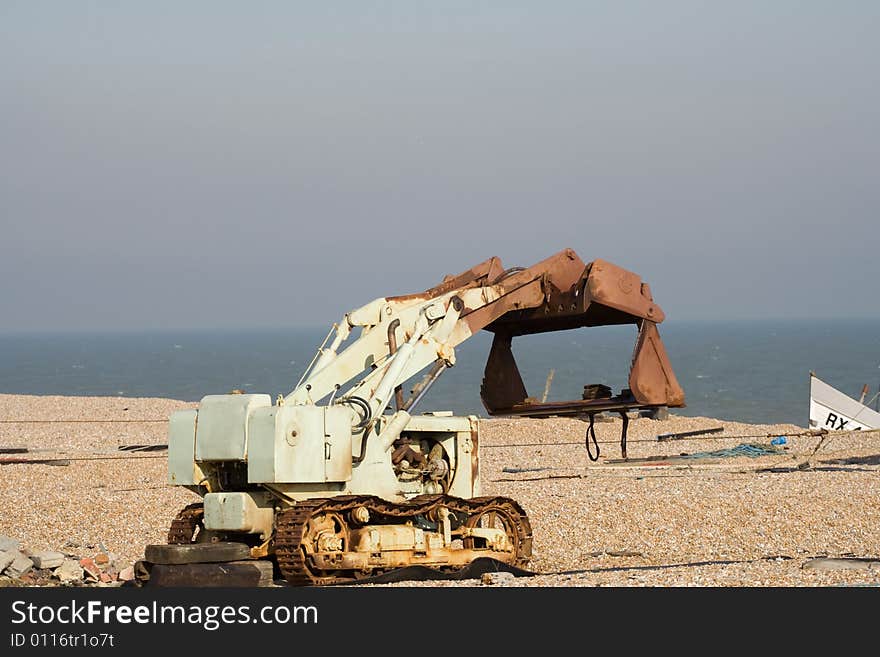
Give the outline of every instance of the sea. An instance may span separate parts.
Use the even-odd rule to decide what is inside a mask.
[[[0,393],[39,395],[157,397],[196,402],[208,394],[223,394],[235,389],[250,393],[287,394],[295,387],[326,336],[329,327],[268,329],[192,330],[0,334]],[[753,423],[790,423],[802,427],[808,426],[810,372],[857,400],[867,384],[866,403],[876,409],[880,384],[880,319],[835,320],[670,321],[658,326],[673,368],[685,395],[686,406],[671,413]],[[635,325],[580,329],[514,338],[513,350],[529,396],[550,401],[579,399],[586,384],[605,384],[616,394],[626,386],[636,334]],[[478,393],[493,335],[482,331],[455,348],[456,363],[436,381],[414,412],[442,410],[488,417]],[[403,386],[407,390],[422,377],[417,375]]]

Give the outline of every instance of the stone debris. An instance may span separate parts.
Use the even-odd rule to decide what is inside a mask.
[[[3,573],[8,566],[15,560],[19,553],[18,553],[17,548],[15,551],[11,550],[7,551],[0,551],[0,573]]]
[[[90,578],[94,581],[100,581],[102,571],[95,563],[94,559],[86,557],[80,560],[79,564],[82,568],[87,579]]]
[[[500,572],[488,572],[482,574],[480,580],[483,585],[494,585],[499,586],[510,585],[515,579],[515,574],[508,572],[502,571]]]
[[[53,569],[62,565],[66,556],[63,553],[51,551],[41,551],[32,554],[30,558],[33,562],[34,567],[38,569]]]
[[[16,548],[8,550],[0,550],[0,574],[4,586],[14,586],[27,585],[50,586],[60,584],[117,586],[134,578],[133,568],[128,567],[128,562],[117,563],[116,557],[105,549],[91,557],[81,557],[74,553],[49,550],[34,551]],[[8,547],[21,545],[20,541],[2,536],[2,544]],[[71,548],[72,541],[65,541],[64,548]],[[126,569],[125,577],[120,577],[120,568]]]
[[[20,541],[6,536],[0,535],[0,552],[17,552],[20,548]]]
[[[53,571],[53,576],[63,583],[79,582],[83,580],[84,574],[84,570],[76,560],[67,559]]]
[[[20,578],[27,573],[33,568],[34,564],[32,560],[23,554],[19,553],[9,566],[5,569],[4,574],[13,578]]]

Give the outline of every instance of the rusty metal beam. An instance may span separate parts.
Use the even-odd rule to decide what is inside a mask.
[[[492,257],[473,267],[457,275],[447,275],[441,283],[421,293],[402,295],[387,297],[387,301],[404,301],[417,298],[422,299],[431,299],[456,289],[471,287],[476,287],[487,284],[504,273],[500,259],[496,257]]]
[[[628,378],[629,390],[622,392],[613,410],[659,406],[684,407],[684,393],[677,381],[656,326],[666,318],[663,310],[654,302],[650,287],[639,275],[602,259],[585,262],[569,247],[527,268],[517,267],[504,269],[499,258],[492,257],[455,276],[449,275],[439,284],[421,293],[390,297],[388,301],[434,298],[458,289],[485,288],[486,294],[478,304],[471,296],[472,307],[465,306],[459,314],[471,335],[485,329],[496,335],[485,369],[480,395],[488,412],[492,415],[520,410],[528,396],[511,349],[512,338],[521,335],[599,326],[632,324],[639,329]],[[570,414],[580,414],[585,407],[584,399],[565,403]],[[389,333],[388,342],[391,353],[396,351],[396,335]],[[567,412],[559,405],[556,409],[559,413]]]

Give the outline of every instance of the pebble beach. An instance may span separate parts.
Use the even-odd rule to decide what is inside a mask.
[[[519,587],[811,587],[880,585],[880,431],[817,434],[797,425],[746,424],[722,419],[680,416],[671,411],[667,419],[631,417],[625,459],[619,442],[622,420],[613,415],[595,423],[600,456],[592,461],[584,444],[587,422],[570,418],[493,418],[480,420],[481,487],[483,495],[504,495],[519,501],[530,517],[535,541],[529,577],[505,578],[503,585]],[[198,498],[188,490],[167,485],[167,454],[161,450],[131,450],[131,446],[160,446],[167,443],[167,417],[174,410],[197,407],[196,403],[152,398],[34,396],[0,394],[0,492],[0,535],[17,539],[27,551],[54,550],[75,558],[106,551],[122,567],[143,558],[145,545],[165,542],[168,525],[178,510]],[[486,582],[476,579],[370,584],[362,586],[482,586]],[[705,435],[658,441],[660,435],[707,430]]]

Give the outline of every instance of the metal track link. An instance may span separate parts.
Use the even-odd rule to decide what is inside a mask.
[[[531,525],[526,514],[516,501],[503,497],[484,497],[467,499],[444,495],[423,495],[401,503],[392,503],[375,496],[365,495],[356,495],[305,500],[277,514],[274,541],[274,554],[281,573],[290,585],[307,586],[355,583],[360,576],[351,572],[315,573],[309,568],[307,553],[303,543],[310,519],[324,513],[333,512],[346,519],[348,512],[359,506],[365,507],[369,511],[373,524],[425,516],[442,506],[469,520],[494,511],[501,511],[511,518],[515,526],[513,535],[509,536],[515,547],[510,564],[519,567],[524,567],[531,557],[532,545]]]
[[[168,533],[167,540],[167,544],[189,544],[194,542],[197,529],[203,528],[203,522],[204,512],[203,503],[194,503],[185,507],[180,511],[172,522]]]

